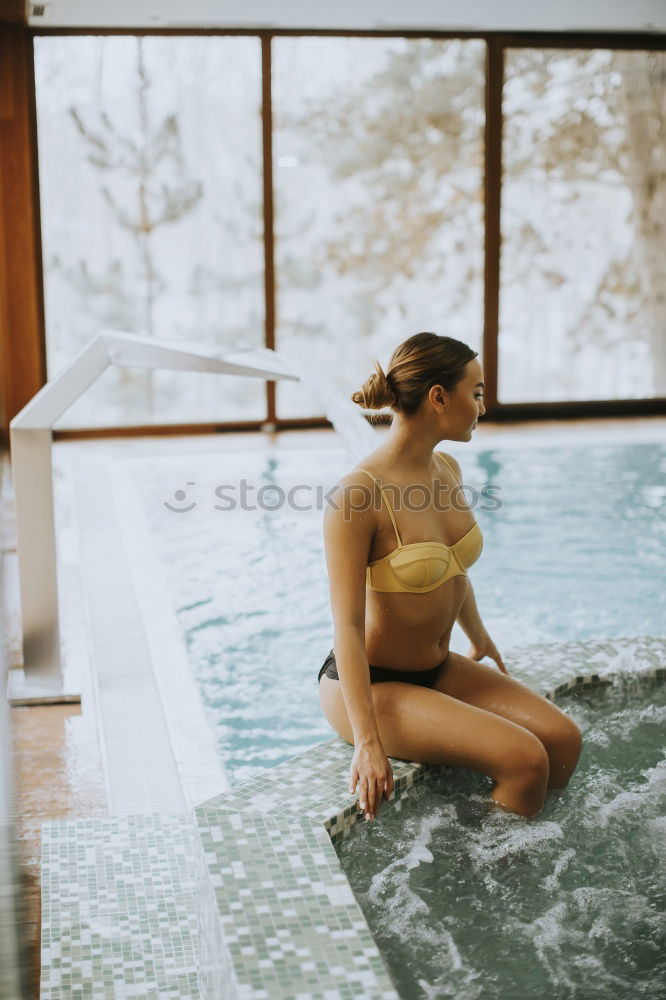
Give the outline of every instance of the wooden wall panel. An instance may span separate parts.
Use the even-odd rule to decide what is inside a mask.
[[[0,425],[5,442],[9,421],[45,382],[44,319],[34,97],[33,39],[25,26],[0,22],[0,187],[0,408]]]

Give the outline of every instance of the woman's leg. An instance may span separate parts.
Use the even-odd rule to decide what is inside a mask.
[[[382,746],[388,756],[411,761],[466,767],[494,778],[492,798],[504,808],[528,817],[536,815],[543,806],[549,777],[549,759],[542,742],[526,729],[495,714],[467,704],[436,690],[398,682],[372,684],[373,704]],[[343,739],[353,744],[353,736],[339,682],[323,676],[320,683],[320,700],[328,721]]]
[[[502,717],[527,729],[539,739],[546,749],[550,763],[549,788],[564,788],[577,764],[581,747],[581,733],[573,720],[552,703],[517,680],[502,673],[498,669],[478,662],[450,651],[433,689]]]

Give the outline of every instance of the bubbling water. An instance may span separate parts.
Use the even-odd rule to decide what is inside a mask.
[[[539,996],[609,1000],[659,995],[665,978],[666,930],[663,910],[666,771],[663,736],[666,713],[666,687],[622,675],[610,686],[563,699],[562,705],[582,729],[584,750],[567,789],[550,793],[541,814],[532,820],[489,807],[490,778],[464,769],[435,769],[425,784],[383,811],[375,824],[358,824],[339,848],[340,859],[402,997],[499,1000]]]

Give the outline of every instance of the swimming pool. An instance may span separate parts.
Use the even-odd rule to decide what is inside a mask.
[[[373,824],[358,823],[337,848],[340,860],[401,997],[469,1000],[535,997],[622,1000],[628,996],[660,996],[666,971],[663,909],[663,871],[666,798],[666,758],[663,737],[666,714],[666,687],[618,674],[613,685],[561,699],[584,733],[580,762],[564,795],[550,794],[536,822],[488,808],[491,779],[464,769],[441,769]]]
[[[340,447],[278,449],[270,441],[254,452],[173,456],[127,463],[147,516],[155,552],[159,558],[197,681],[232,785],[331,737],[319,707],[316,673],[331,645],[332,630],[321,529],[322,505],[315,490],[330,487],[351,464]],[[484,552],[470,574],[484,620],[503,654],[516,647],[553,641],[664,634],[664,479],[666,448],[656,442],[631,444],[451,450],[462,464],[464,482],[480,490],[483,484],[495,484],[502,508],[474,511],[484,534]],[[225,509],[221,496],[239,496],[242,479],[254,487],[254,509]],[[278,499],[300,485],[299,503],[310,510],[295,510]],[[451,648],[466,653],[466,640],[456,626]],[[536,678],[528,669],[518,676],[527,683]],[[214,492],[226,483],[235,491]],[[256,502],[263,486],[262,506]]]

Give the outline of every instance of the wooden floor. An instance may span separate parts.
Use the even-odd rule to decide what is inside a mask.
[[[28,977],[32,996],[39,997],[40,961],[40,828],[43,819],[104,816],[108,814],[98,732],[91,699],[84,690],[81,705],[16,707],[11,710],[20,866],[23,891],[22,923],[28,958]],[[539,421],[511,425],[482,423],[478,432],[477,445],[486,437],[493,439],[493,444],[547,441],[557,435],[570,436],[574,445],[582,430],[599,438],[600,443],[620,431],[628,436],[662,432],[666,441],[666,417],[642,418]],[[96,454],[103,455],[150,447],[153,453],[167,450],[174,438],[103,439],[59,442],[55,448],[94,449]],[[260,446],[263,434],[216,434],[179,439],[179,448],[240,450]],[[323,445],[334,440],[333,432],[325,430],[283,432],[269,436],[287,449],[314,439]],[[20,656],[19,625],[16,607],[9,607],[9,655],[15,659]],[[15,548],[11,518],[5,516],[3,526],[3,555]]]
[[[32,996],[39,998],[40,959],[40,865],[41,821],[47,819],[102,816],[107,814],[96,728],[91,713],[86,710],[87,706],[56,705],[52,706],[14,707],[11,712],[18,813],[18,852],[21,871],[23,904],[21,917],[27,957],[27,972]]]

